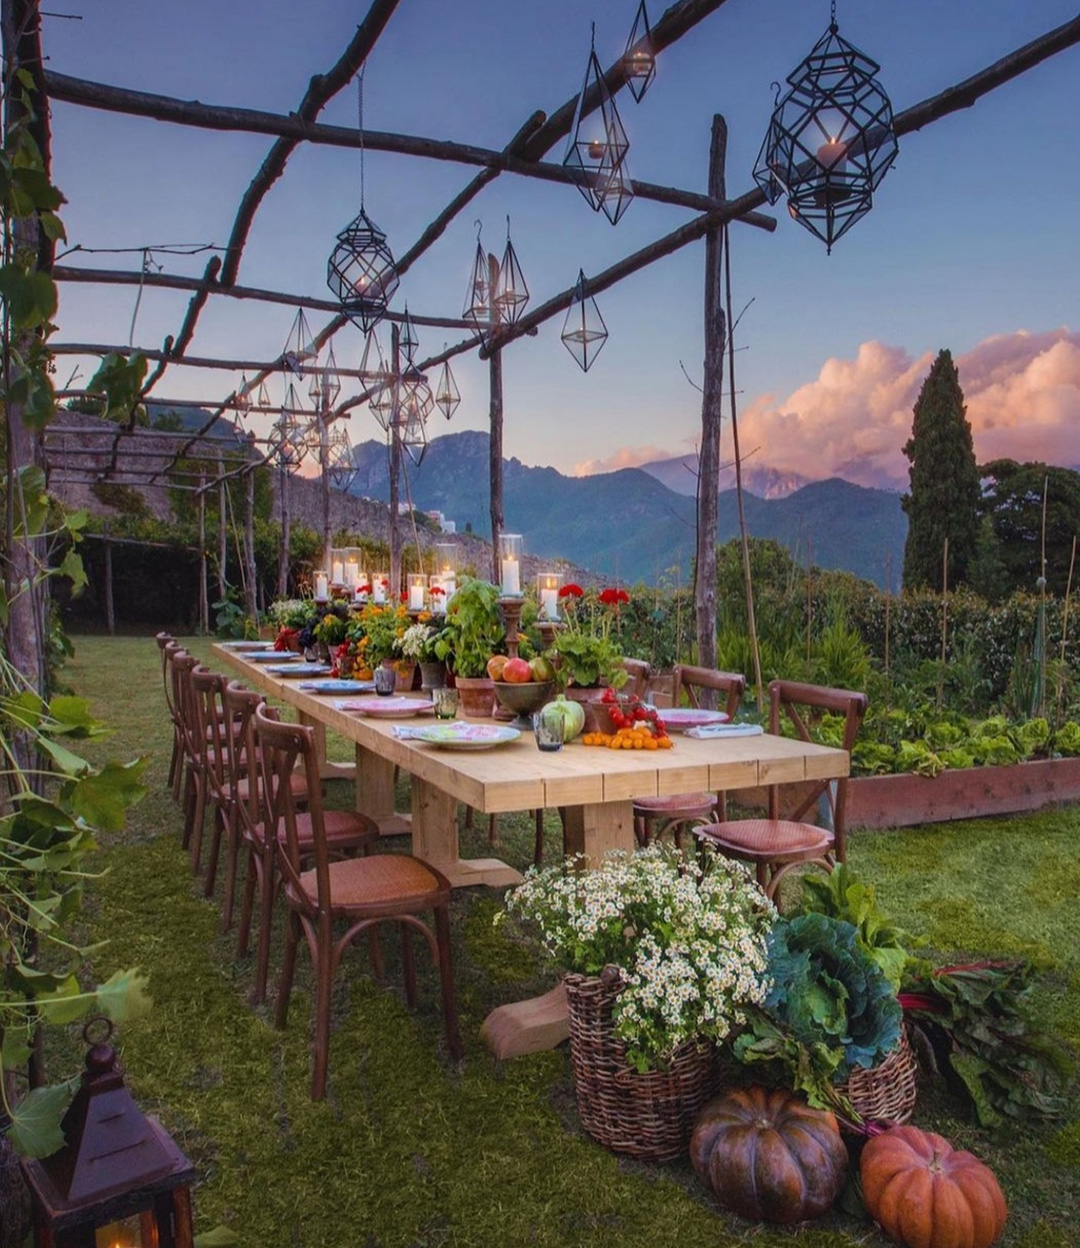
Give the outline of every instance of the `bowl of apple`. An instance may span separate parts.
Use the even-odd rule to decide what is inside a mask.
[[[516,717],[513,722],[519,728],[531,728],[531,715],[542,707],[551,697],[554,687],[554,673],[548,660],[538,657],[530,661],[517,657],[495,656],[488,665],[488,671],[493,681],[497,701],[504,711]]]

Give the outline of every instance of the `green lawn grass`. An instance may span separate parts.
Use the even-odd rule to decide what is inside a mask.
[[[405,1009],[390,954],[387,986],[372,981],[362,948],[349,957],[337,982],[328,1097],[321,1105],[309,1101],[309,970],[302,959],[287,1031],[273,1030],[267,1009],[248,1005],[253,960],[236,958],[234,936],[220,934],[218,903],[204,899],[179,846],[180,816],[166,791],[169,732],[153,640],[79,637],[65,678],[115,730],[89,751],[96,758],[150,755],[147,798],[133,811],[124,833],[103,843],[85,906],[86,939],[107,942],[94,954],[93,971],[102,978],[121,966],[142,966],[150,976],[155,1009],[119,1032],[130,1083],[144,1106],[159,1115],[197,1166],[196,1229],[228,1224],[243,1245],[384,1248],[447,1245],[711,1246],[845,1248],[886,1243],[869,1223],[840,1212],[811,1228],[766,1231],[717,1212],[687,1166],[653,1167],[620,1160],[591,1142],[578,1128],[567,1055],[562,1050],[498,1064],[479,1039],[478,1028],[491,1007],[545,989],[553,979],[528,950],[492,927],[500,896],[487,888],[455,893],[453,914],[455,972],[467,1052],[462,1064],[452,1063],[443,1044],[435,977],[424,970],[419,1011]],[[1040,967],[1038,1007],[1055,1031],[1080,1046],[1080,809],[1066,808],[1035,816],[958,823],[897,833],[855,833],[849,858],[899,920],[943,954],[1026,955]],[[1016,1248],[1065,1248],[1080,1241],[1080,1123],[1014,1127],[997,1136],[985,1130],[940,1086],[925,1082],[915,1120],[976,1152],[996,1169],[1010,1205],[1011,1219],[1002,1244]],[[528,814],[499,817],[500,856],[522,869],[532,858],[532,820]],[[52,1075],[66,1074],[79,1061],[78,1037],[51,1046]],[[486,852],[487,820],[462,833],[463,855]],[[350,804],[350,787],[337,780],[329,785],[332,804]],[[349,744],[331,741],[332,752],[348,758]],[[554,820],[547,839],[552,854],[559,844]],[[195,641],[195,654],[209,655],[208,643]]]

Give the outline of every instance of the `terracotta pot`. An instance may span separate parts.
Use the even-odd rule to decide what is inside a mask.
[[[400,660],[388,659],[383,661],[382,666],[395,671],[395,692],[400,693],[412,691],[417,664],[410,660]]]
[[[600,686],[585,687],[570,685],[565,690],[565,697],[581,704],[585,714],[584,732],[611,732],[613,728],[606,713],[606,709],[600,700],[604,692],[604,688]]]
[[[460,695],[461,710],[466,716],[474,718],[491,718],[495,705],[495,692],[493,679],[486,677],[468,678],[457,675],[455,683]]]

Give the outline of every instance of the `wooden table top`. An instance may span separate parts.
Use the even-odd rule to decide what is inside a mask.
[[[301,713],[485,814],[548,807],[597,805],[629,801],[637,797],[750,788],[762,785],[837,778],[848,775],[849,756],[842,750],[769,735],[706,739],[675,735],[673,749],[660,751],[617,751],[570,742],[557,752],[539,752],[531,735],[524,732],[519,740],[482,751],[447,749],[393,736],[394,723],[417,724],[423,720],[390,721],[370,718],[334,709],[344,695],[318,695],[298,688],[298,680],[278,678],[240,654],[215,645],[217,657],[241,674],[246,683],[297,709]]]

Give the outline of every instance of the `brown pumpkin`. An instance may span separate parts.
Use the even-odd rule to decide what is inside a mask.
[[[1006,1202],[993,1172],[969,1152],[954,1149],[942,1136],[901,1125],[867,1142],[861,1157],[861,1178],[866,1209],[887,1235],[906,1248],[990,1248],[1002,1234],[1007,1218]]]
[[[708,1102],[699,1114],[690,1144],[691,1161],[699,1177],[712,1188],[721,1205],[747,1219],[787,1225],[823,1215],[829,1210],[844,1184],[848,1158],[834,1114],[812,1108],[790,1093],[756,1086],[737,1090]]]

